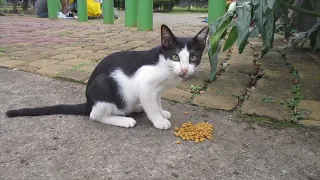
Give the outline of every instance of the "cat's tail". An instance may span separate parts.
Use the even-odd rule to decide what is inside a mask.
[[[8,117],[27,116],[35,116],[52,115],[56,114],[75,115],[89,115],[88,109],[86,107],[86,103],[82,104],[62,105],[47,106],[43,107],[31,108],[25,108],[14,110],[10,110],[6,112],[6,114]]]

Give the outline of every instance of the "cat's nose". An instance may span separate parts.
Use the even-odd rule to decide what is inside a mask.
[[[188,72],[188,69],[186,68],[182,68],[181,71],[184,75]]]

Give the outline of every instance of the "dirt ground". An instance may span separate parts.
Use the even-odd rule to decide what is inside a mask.
[[[277,180],[281,179],[300,180],[315,180],[320,178],[320,134],[318,130],[302,128],[281,128],[261,126],[245,122],[249,118],[239,118],[228,112],[206,110],[199,107],[163,101],[163,106],[172,113],[172,127],[178,126],[187,121],[198,122],[207,121],[214,124],[215,129],[214,134],[215,140],[198,144],[183,141],[181,145],[174,142],[179,139],[173,135],[174,129],[166,130],[159,130],[153,127],[144,114],[133,115],[137,121],[136,127],[128,129],[111,126],[88,120],[88,117],[53,115],[55,116],[7,118],[4,114],[6,110],[21,107],[30,107],[63,103],[75,103],[84,102],[84,85],[56,80],[24,72],[5,69],[0,69],[1,114],[0,123],[0,179],[20,180],[27,179],[110,179],[114,180],[135,179],[216,179],[223,180],[238,179]],[[183,114],[188,111],[188,115]]]

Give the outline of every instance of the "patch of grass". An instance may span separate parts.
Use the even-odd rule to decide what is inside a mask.
[[[200,94],[200,92],[202,88],[197,84],[198,85],[191,85],[190,88],[191,93],[196,94]]]
[[[304,118],[303,114],[299,111],[297,109],[299,105],[300,101],[301,101],[305,98],[304,97],[301,92],[301,86],[300,84],[296,84],[292,86],[291,91],[291,92],[293,95],[294,96],[291,101],[287,103],[287,107],[290,108],[291,112],[291,122],[297,123],[300,120]]]
[[[64,35],[72,34],[72,32],[61,32],[60,31],[59,36],[66,36]]]
[[[167,99],[163,99],[166,100],[170,105],[174,106],[178,103],[177,102],[172,100]]]
[[[208,12],[208,8],[198,7],[194,6],[190,7],[190,10],[189,7],[180,7],[174,6],[176,7],[173,7],[172,11],[175,12]]]
[[[260,101],[267,102],[276,103],[280,104],[284,104],[286,103],[282,100],[273,99],[272,97],[264,97],[260,99]]]
[[[170,12],[165,12],[168,14],[204,14],[204,15],[208,13],[206,12],[194,12],[182,11],[178,12],[180,11],[172,11]]]
[[[285,105],[289,108],[291,113],[290,120],[293,123],[298,123],[298,121],[304,118],[304,115],[297,109],[299,105],[300,101],[301,101],[305,98],[304,97],[301,92],[301,85],[299,84],[294,84],[291,88],[291,93],[293,94],[293,98],[290,101],[286,102],[282,100],[272,99],[274,98],[268,97],[264,97],[260,99],[261,101],[265,102],[276,103],[280,104]],[[300,77],[298,72],[294,70],[292,73],[293,78],[297,79],[301,78]]]
[[[81,67],[88,64],[89,63],[81,63],[72,67],[71,71],[75,71]]]
[[[245,122],[259,125],[260,126],[264,126],[272,128],[281,128],[279,129],[288,128],[299,128],[304,127],[303,125],[299,124],[294,124],[290,122],[284,121],[279,121],[274,119],[263,117],[258,117],[254,116],[254,117],[246,115],[241,114],[237,114],[237,116],[243,118]]]
[[[2,46],[4,47],[0,47],[0,52],[5,52],[7,48],[6,46]]]

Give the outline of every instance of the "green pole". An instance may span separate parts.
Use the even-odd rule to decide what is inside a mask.
[[[139,0],[125,0],[125,26],[128,27],[136,27],[137,25],[137,4]]]
[[[114,22],[114,0],[103,0],[103,23],[106,24],[113,24]]]
[[[226,12],[226,0],[208,0],[208,23],[211,23],[217,19],[224,13]]]
[[[88,20],[87,2],[87,0],[77,0],[78,17],[79,22],[87,22]]]
[[[137,18],[137,25],[138,31],[152,31],[153,29],[153,0],[138,0]]]
[[[49,19],[57,19],[58,17],[58,13],[60,5],[60,1],[58,0],[47,0],[48,11],[48,15]]]

